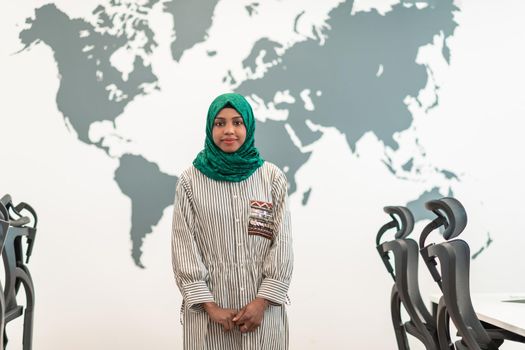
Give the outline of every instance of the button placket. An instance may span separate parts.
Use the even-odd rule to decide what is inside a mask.
[[[236,183],[229,183],[228,185],[229,189],[230,201],[233,212],[233,228],[235,243],[234,242],[235,256],[235,264],[234,266],[237,273],[237,279],[240,284],[244,284],[244,280],[241,271],[241,265],[244,258],[242,250],[242,231],[240,227],[240,217],[239,204],[237,198],[237,192]],[[243,304],[243,299],[241,295],[239,295],[239,300],[240,304]]]
[[[243,227],[244,223],[245,211],[246,209],[240,195],[240,184],[234,183],[232,187],[232,193],[231,191],[233,206],[235,213],[234,223],[235,227],[236,245],[238,269],[238,276],[240,283],[239,288],[241,305],[245,305],[248,301],[247,298],[246,277],[246,252],[244,247],[246,238],[247,240],[245,227]]]
[[[244,259],[244,255],[242,249],[244,239],[243,235],[244,229],[241,227],[242,223],[242,218],[243,214],[242,209],[242,203],[239,196],[239,185],[236,183],[232,183],[232,190],[233,206],[235,213],[234,222],[235,220],[235,229],[237,245],[238,254],[239,262],[242,262]]]

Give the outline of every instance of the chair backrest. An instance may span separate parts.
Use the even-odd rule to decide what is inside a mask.
[[[31,254],[36,232],[37,217],[35,211],[27,204],[23,202],[14,207],[10,195],[6,195],[0,199],[0,205],[6,209],[9,227],[4,238],[2,253],[2,258],[4,263],[5,277],[4,296],[7,310],[17,307],[16,295],[20,285],[20,273],[17,272],[17,268],[23,270],[25,275],[30,275],[25,265],[24,260],[28,261]],[[24,257],[22,242],[24,236],[27,241],[28,247],[26,250],[26,260]],[[26,210],[32,217],[24,216]],[[28,226],[31,222],[32,226]]]
[[[9,214],[6,207],[4,205],[0,200],[0,241],[3,242],[9,226]]]
[[[395,282],[395,287],[400,299],[410,318],[410,320],[417,329],[419,333],[419,337],[429,349],[433,347],[437,349],[438,345],[431,333],[435,330],[435,321],[426,307],[422,299],[420,292],[418,278],[418,269],[419,249],[417,243],[413,240],[406,237],[413,231],[414,223],[414,219],[412,214],[407,208],[398,206],[390,206],[383,209],[392,217],[392,221],[386,224],[380,229],[376,238],[377,249],[384,263]],[[391,228],[397,228],[395,239],[381,243],[381,239],[384,233]],[[393,255],[395,263],[393,268],[389,260],[389,254]]]
[[[392,220],[382,226],[376,236],[376,247],[383,262],[387,270],[395,281],[395,275],[391,264],[389,260],[390,258],[387,251],[386,252],[381,243],[381,239],[386,232],[395,227],[397,230],[394,236],[397,239],[401,239],[406,237],[413,231],[413,216],[409,209],[401,206],[387,206],[383,208],[386,213],[389,214]]]
[[[0,220],[8,220],[9,214],[6,207],[4,205],[0,200]]]
[[[467,214],[462,204],[454,198],[447,197],[442,199],[426,202],[426,208],[434,212],[438,217],[426,226],[420,238],[421,255],[435,280],[442,289],[446,310],[456,327],[464,343],[471,349],[497,349],[497,347],[483,327],[476,314],[471,301],[469,281],[470,263],[470,250],[468,245],[464,240],[454,239],[460,235],[467,225]],[[432,243],[425,245],[426,240],[430,233],[442,227],[445,228],[441,236],[448,241],[440,243]],[[437,268],[436,257],[439,261],[440,272]]]
[[[5,273],[5,285],[3,289],[3,293],[0,293],[0,344],[5,348],[8,339],[4,336],[5,324],[10,321],[20,316],[24,315],[22,344],[23,344],[23,350],[31,350],[32,346],[33,321],[34,317],[34,303],[35,299],[34,288],[30,272],[24,262],[24,251],[21,239],[25,238],[27,245],[25,255],[27,263],[31,254],[36,233],[37,217],[35,212],[27,203],[20,203],[14,207],[10,195],[6,195],[0,199],[0,215],[6,220],[0,220],[0,231],[7,227],[5,234],[3,237],[2,256]],[[20,285],[24,287],[26,301],[25,308],[17,304],[17,295]],[[29,217],[24,215],[29,213]]]
[[[7,232],[9,228],[8,215],[6,210],[4,206],[0,202],[0,252],[3,248],[4,242],[7,235]]]

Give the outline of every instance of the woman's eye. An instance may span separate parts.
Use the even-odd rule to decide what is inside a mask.
[[[243,124],[243,122],[241,121],[236,121],[235,120],[234,125],[238,126]]]
[[[225,124],[223,122],[217,121],[213,124],[216,126],[222,126]]]

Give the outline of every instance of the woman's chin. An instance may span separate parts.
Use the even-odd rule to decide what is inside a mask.
[[[236,152],[239,148],[239,146],[235,145],[222,145],[219,147],[223,152],[228,153],[232,153]]]

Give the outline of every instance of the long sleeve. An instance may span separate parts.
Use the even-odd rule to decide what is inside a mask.
[[[174,209],[172,231],[172,264],[176,281],[185,302],[188,308],[197,311],[202,309],[202,303],[207,302],[213,302],[214,299],[206,283],[209,276],[205,266],[202,261],[195,239],[195,222],[194,213],[191,202],[191,191],[182,175],[177,185]]]
[[[293,269],[293,255],[291,231],[291,222],[290,213],[288,208],[287,187],[287,181],[285,175],[280,171],[273,182],[272,189],[274,224],[274,239],[271,247],[263,263],[263,279],[256,296],[266,299],[274,304],[281,305],[285,303]]]

